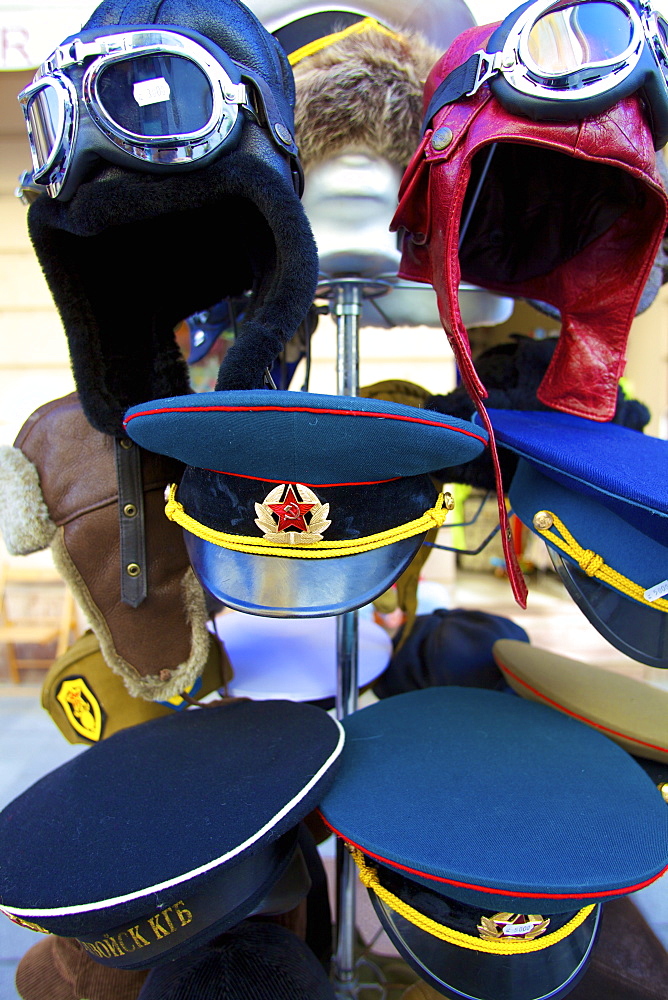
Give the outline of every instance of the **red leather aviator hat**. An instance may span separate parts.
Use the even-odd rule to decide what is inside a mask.
[[[626,97],[604,113],[578,121],[534,121],[506,111],[484,83],[476,93],[445,105],[435,113],[403,178],[393,229],[405,229],[400,277],[432,283],[437,293],[440,315],[470,392],[478,399],[487,395],[472,366],[467,334],[459,310],[457,290],[459,278],[494,291],[545,302],[560,310],[562,325],[558,346],[538,391],[540,401],[554,409],[604,422],[614,415],[618,380],[625,365],[625,347],[632,319],[666,228],[668,201],[657,168],[651,131],[638,95]],[[439,84],[477,50],[484,49],[496,24],[471,28],[459,36],[431,72],[425,88],[425,109]]]
[[[427,122],[423,138],[404,175],[391,228],[404,231],[400,277],[432,284],[436,292],[441,320],[456,357],[463,380],[488,431],[497,484],[497,498],[508,577],[518,604],[525,606],[526,588],[512,544],[493,432],[482,401],[488,395],[473,365],[467,333],[460,312],[457,291],[460,280],[511,296],[538,300],[559,309],[563,326],[557,347],[536,395],[547,406],[601,422],[614,417],[618,381],[625,364],[625,347],[632,319],[666,229],[668,200],[657,169],[652,133],[636,94],[623,99],[605,113],[580,121],[538,122],[507,112],[484,83],[474,94],[441,106]],[[432,69],[423,94],[425,111],[441,82],[487,42],[496,25],[471,28],[460,35]]]

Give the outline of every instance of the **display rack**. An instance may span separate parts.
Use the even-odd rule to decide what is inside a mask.
[[[336,358],[337,394],[345,396],[357,396],[359,391],[359,332],[364,301],[384,295],[392,289],[392,283],[384,278],[364,278],[359,276],[325,278],[319,282],[316,297],[328,299],[337,330]],[[355,941],[355,895],[357,878],[354,862],[340,839],[336,840],[336,945],[334,955],[334,982],[338,1000],[356,1000],[360,989],[354,953]],[[337,676],[336,715],[340,721],[358,708],[358,626],[357,611],[351,611],[337,617]],[[496,142],[489,149],[479,178],[460,228],[459,247],[467,231],[496,147]],[[379,1000],[385,1000],[386,991],[380,982],[377,986]]]
[[[337,334],[337,394],[345,396],[357,396],[359,391],[359,329],[364,300],[385,294],[391,287],[388,281],[343,277],[319,282],[317,296],[330,299],[330,311],[335,321]],[[355,910],[356,870],[352,857],[338,838],[336,844],[336,943],[334,957],[334,982],[338,1000],[356,1000],[360,988],[354,956],[356,916]],[[337,616],[337,670],[336,715],[339,720],[356,711],[358,702],[358,611],[350,611]],[[380,1000],[384,999],[385,991],[381,988]]]

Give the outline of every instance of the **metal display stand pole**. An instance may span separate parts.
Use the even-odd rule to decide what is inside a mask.
[[[337,331],[337,394],[345,396],[357,396],[359,388],[359,330],[364,299],[380,296],[391,289],[391,283],[382,279],[364,279],[360,277],[341,277],[321,280],[316,295],[330,300],[330,313],[334,315]],[[356,1000],[360,989],[354,953],[356,921],[355,917],[356,865],[341,841],[336,839],[336,889],[337,893],[336,924],[337,928],[334,958],[334,983],[338,1000]],[[356,610],[337,616],[337,674],[336,715],[340,721],[358,708],[358,616]],[[466,216],[460,228],[460,247],[470,222],[496,148],[495,142],[489,150]],[[386,996],[386,989],[380,983],[376,986],[382,999]]]
[[[354,953],[356,918],[356,870],[353,858],[338,837],[336,843],[336,887],[337,895],[336,916],[336,946],[334,956],[334,981],[338,1000],[346,1000],[357,997],[358,984]],[[337,695],[336,702],[337,718],[342,718],[357,709],[358,648],[358,617],[357,610],[340,615],[337,620]]]
[[[337,930],[334,963],[335,983],[339,1000],[346,1000],[357,996],[357,980],[354,955],[356,874],[353,859],[338,838],[336,844],[337,902]],[[347,396],[357,396],[359,388],[359,330],[362,302],[361,281],[349,279],[336,284],[333,310],[337,328],[337,394]],[[336,717],[340,720],[357,709],[358,695],[358,612],[353,610],[338,616],[336,624],[337,648],[337,676]]]
[[[337,330],[337,391],[339,395],[357,396],[359,388],[359,331],[363,299],[381,294],[389,289],[388,282],[365,281],[359,278],[342,278],[322,282],[318,292],[333,301],[330,310],[335,319]],[[338,1000],[356,1000],[359,989],[354,952],[355,938],[355,913],[356,869],[352,858],[341,841],[336,841],[337,928],[334,961],[334,983]],[[336,716],[340,720],[357,710],[358,694],[358,612],[352,611],[337,616],[337,673]]]

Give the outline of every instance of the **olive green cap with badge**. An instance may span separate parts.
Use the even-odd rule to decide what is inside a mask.
[[[55,660],[48,672],[42,686],[41,704],[70,743],[95,743],[122,729],[187,708],[192,699],[198,700],[225,686],[232,676],[232,670],[224,648],[214,636],[210,637],[209,652],[204,671],[186,691],[165,701],[150,701],[130,694],[120,676],[111,670],[102,656],[98,640],[91,631],[87,631],[63,654]]]

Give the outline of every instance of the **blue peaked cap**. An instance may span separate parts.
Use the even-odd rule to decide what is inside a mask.
[[[613,423],[603,424],[560,413],[491,410],[491,418],[500,444],[521,456],[508,492],[510,502],[519,519],[545,540],[556,570],[572,598],[602,635],[627,655],[651,666],[668,667],[668,492],[668,442]]]
[[[389,697],[342,720],[346,738],[339,775],[319,807],[326,821],[337,834],[383,864],[431,889],[470,905],[524,911],[535,908],[550,913],[572,911],[588,901],[602,902],[636,889],[660,876],[668,864],[668,810],[653,782],[631,756],[599,732],[552,709],[502,692],[450,686],[430,688]],[[611,796],[606,775],[615,774],[615,796]],[[559,774],[559,782],[550,782],[545,776]]]
[[[37,931],[78,938],[87,954],[103,964],[130,969],[152,968],[192,950],[250,915],[284,871],[296,849],[297,825],[316,806],[334,778],[345,737],[339,724],[320,708],[286,701],[256,702],[240,700],[167,716],[121,730],[43,777],[5,807],[0,814],[0,909],[14,921]]]
[[[581,495],[591,497],[650,536],[668,544],[668,442],[613,423],[602,423],[555,411],[520,411],[491,409],[489,413],[498,443],[531,462],[545,475]]]
[[[339,776],[319,807],[328,825],[348,844],[386,932],[415,971],[445,996],[470,1000],[557,1000],[567,994],[584,971],[596,937],[600,904],[641,887],[660,876],[668,863],[668,810],[656,786],[631,756],[599,732],[551,708],[495,691],[447,686],[396,695],[354,713],[343,721],[347,737]]]
[[[371,484],[401,477],[422,474],[472,458],[486,448],[487,432],[465,420],[379,399],[260,389],[219,391],[156,400],[130,408],[125,415],[124,425],[129,436],[147,449],[174,457],[188,465],[232,475],[278,481],[302,482],[310,486]]]
[[[466,420],[377,399],[260,389],[221,391],[155,400],[129,409],[124,424],[129,436],[148,450],[180,457],[187,467],[179,487],[169,495],[167,513],[184,526],[186,544],[195,573],[206,590],[225,605],[250,613],[281,617],[318,617],[336,614],[367,604],[387,590],[413,559],[428,531],[443,523],[443,502],[429,473],[475,458],[487,445],[487,434]]]

